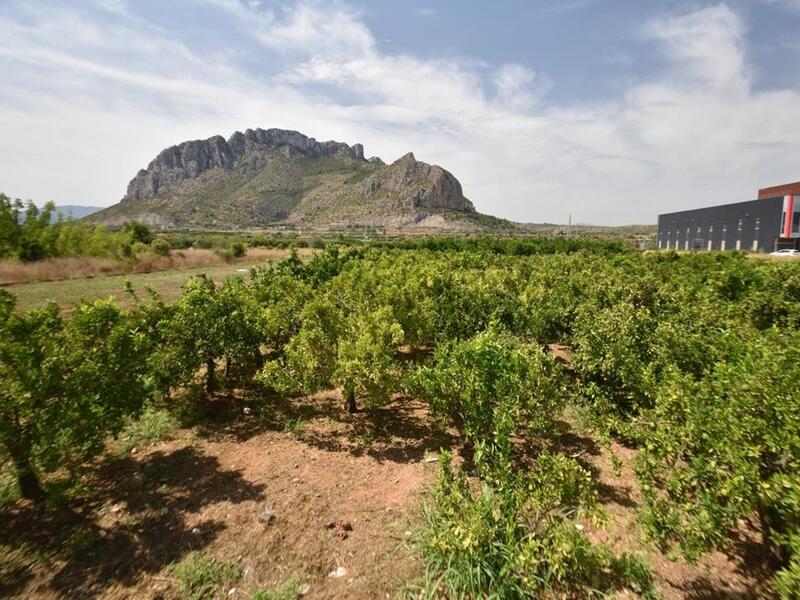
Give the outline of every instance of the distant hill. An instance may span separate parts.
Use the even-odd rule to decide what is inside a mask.
[[[102,210],[102,207],[75,205],[56,205],[56,213],[61,213],[65,218],[80,219]],[[53,215],[53,220],[57,219],[57,215]]]
[[[511,223],[477,213],[472,204],[463,194],[460,182],[444,168],[418,161],[411,152],[388,165],[376,156],[366,160],[362,144],[349,145],[336,141],[319,142],[298,132],[276,129],[249,129],[243,133],[237,131],[227,140],[219,136],[203,140],[188,141],[164,150],[130,181],[126,194],[118,204],[90,215],[89,221],[115,224],[135,220],[163,227],[185,226],[235,228],[280,225],[323,228],[359,225],[398,228],[427,228],[476,230],[494,226],[509,227]]]

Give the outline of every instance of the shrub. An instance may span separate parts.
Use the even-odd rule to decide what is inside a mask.
[[[155,237],[149,226],[143,223],[133,222],[129,222],[124,225],[121,231],[130,238],[131,243],[135,243],[137,242],[145,245],[149,245],[153,241]]]
[[[150,246],[152,250],[156,255],[163,256],[170,256],[171,247],[168,241],[162,238],[155,238]]]
[[[709,549],[726,547],[729,529],[736,526],[737,520],[753,513],[758,514],[765,541],[784,563],[796,546],[789,543],[800,531],[800,423],[796,417],[800,412],[800,336],[796,333],[785,336],[773,330],[768,336],[742,337],[726,361],[719,363],[707,377],[698,380],[673,368],[667,371],[658,390],[655,407],[643,415],[642,448],[637,468],[645,498],[640,516],[651,536],[664,547],[677,546],[685,556],[694,560]]]
[[[245,256],[247,251],[246,246],[242,241],[236,241],[231,246],[231,255],[235,258],[239,258]]]
[[[582,531],[581,517],[591,517],[595,503],[590,474],[571,459],[542,452],[531,475],[520,472],[509,474],[500,482],[471,483],[462,470],[454,467],[448,454],[444,453],[441,460],[441,475],[431,504],[423,507],[423,524],[415,539],[426,566],[426,594],[430,597],[540,598],[547,593],[565,593],[580,595],[629,587],[646,597],[652,597],[652,580],[649,570],[641,561],[630,555],[615,556],[608,547],[592,544]]]

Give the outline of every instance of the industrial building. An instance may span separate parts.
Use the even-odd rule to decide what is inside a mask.
[[[771,252],[778,249],[789,248],[800,249],[800,182],[759,190],[758,199],[754,200],[658,215],[657,245],[659,249],[696,250],[746,250],[756,252]]]

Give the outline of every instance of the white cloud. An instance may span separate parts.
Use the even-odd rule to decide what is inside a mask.
[[[442,164],[460,178],[466,193],[482,211],[520,220],[565,222],[569,212],[580,222],[652,222],[657,212],[751,198],[758,187],[793,177],[800,140],[800,95],[792,90],[757,92],[751,88],[745,25],[740,16],[723,4],[685,14],[665,15],[642,26],[642,37],[662,52],[667,66],[640,84],[630,85],[615,100],[556,105],[545,95],[549,82],[526,64],[489,65],[458,57],[431,59],[382,52],[358,12],[343,4],[298,3],[275,14],[250,1],[194,0],[216,6],[258,45],[263,71],[244,67],[235,51],[197,54],[173,32],[165,32],[128,14],[99,25],[89,14],[62,8],[37,9],[19,1],[0,11],[0,68],[11,85],[0,87],[0,179],[6,193],[65,203],[109,204],[123,195],[128,180],[162,148],[186,139],[203,138],[249,127],[286,127],[323,139],[365,143],[367,152],[391,160],[412,149],[419,159]]]
[[[520,109],[530,108],[536,99],[544,95],[552,85],[549,81],[538,82],[540,79],[533,70],[523,65],[511,63],[503,65],[495,72],[493,80],[499,100],[506,105]]]
[[[745,63],[744,45],[746,30],[741,18],[727,5],[721,4],[684,15],[653,20],[645,28],[646,36],[663,44],[666,53],[672,60],[674,70],[683,77],[692,79],[694,83],[707,85],[722,86],[722,91],[746,91],[750,80],[748,69]]]

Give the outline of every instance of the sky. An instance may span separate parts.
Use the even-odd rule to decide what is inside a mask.
[[[760,187],[800,180],[800,0],[648,0],[342,1],[288,0],[0,0],[0,190],[11,196],[61,204],[109,206],[123,197],[128,181],[166,146],[257,127],[294,129],[317,139],[365,144],[365,153],[391,162],[407,152],[452,171],[479,211],[518,221],[607,224],[654,223],[659,213],[752,199]]]

